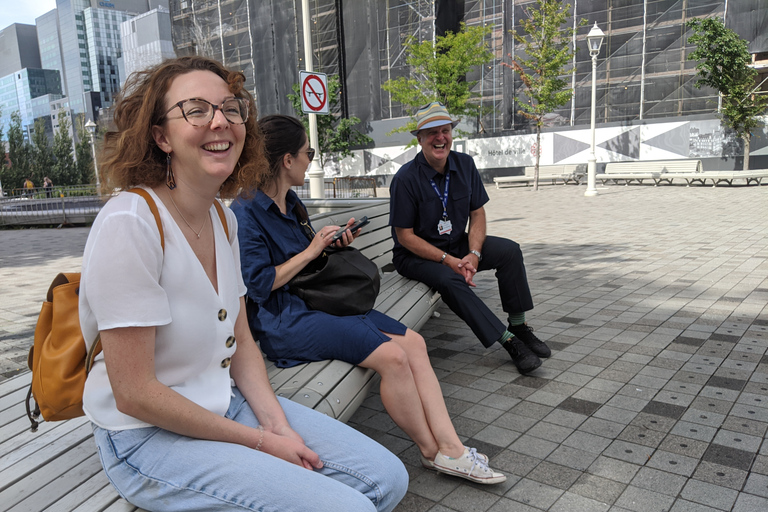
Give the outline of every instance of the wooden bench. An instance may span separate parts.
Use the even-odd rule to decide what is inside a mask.
[[[596,175],[596,180],[600,180],[604,184],[608,181],[612,181],[616,184],[622,182],[627,185],[634,181],[641,185],[645,180],[652,180],[656,186],[665,181],[670,184],[674,178],[686,178],[695,180],[697,174],[701,173],[702,164],[700,160],[679,159],[681,160],[651,161],[611,162],[606,164],[605,172]]]
[[[550,180],[552,185],[557,184],[558,180],[563,182],[564,185],[572,182],[578,185],[586,174],[587,167],[586,164],[568,164],[564,165],[545,165],[539,166],[539,181]],[[524,183],[529,184],[534,181],[535,166],[525,166],[524,175],[518,176],[508,176],[494,177],[494,182],[498,190],[502,184],[509,184]]]
[[[28,372],[0,383],[0,509],[13,512],[50,510],[84,512],[88,511],[119,512],[143,511],[119,498],[102,469],[93,439],[90,422],[84,417],[62,422],[42,422],[36,434],[31,432],[23,403],[32,375]],[[389,206],[387,200],[307,201],[309,208],[330,210],[313,216],[313,225],[344,224],[349,217],[367,215],[371,222],[355,242],[356,247],[378,264],[383,273],[381,290],[375,307],[416,330],[424,324],[438,306],[439,294],[422,284],[402,277],[392,271],[391,254],[393,244],[388,223]],[[339,361],[323,361],[281,370],[268,363],[269,379],[276,393],[345,421],[349,418],[364,400],[376,378],[376,373]]]

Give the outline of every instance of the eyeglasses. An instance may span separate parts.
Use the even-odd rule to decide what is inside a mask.
[[[220,110],[229,123],[234,124],[243,124],[247,121],[249,112],[249,103],[247,99],[241,98],[231,98],[226,100],[220,105],[215,105],[203,99],[195,98],[191,98],[176,103],[162,116],[165,117],[169,112],[178,107],[180,109],[185,120],[192,125],[200,127],[207,126],[214,118],[216,110]]]
[[[311,162],[314,158],[316,151],[315,149],[310,147],[305,151],[299,151],[302,152],[306,152],[309,160]]]

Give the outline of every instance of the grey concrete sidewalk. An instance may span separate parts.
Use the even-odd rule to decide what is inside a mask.
[[[415,446],[391,421],[374,393],[349,423],[386,445],[404,460],[412,477],[409,492],[397,511],[554,511],[766,511],[768,505],[768,363],[768,187],[689,187],[612,186],[601,188],[599,197],[585,199],[583,186],[545,186],[536,194],[527,188],[489,189],[488,233],[512,238],[522,244],[536,307],[528,316],[529,322],[554,350],[553,356],[530,376],[519,376],[504,350],[494,346],[486,351],[462,322],[445,307],[421,329],[461,439],[491,456],[493,466],[509,474],[507,483],[484,487],[422,469]],[[87,228],[0,232],[0,373],[6,376],[25,369],[26,355],[39,306],[49,283],[58,271],[78,268]],[[489,275],[478,278],[478,290],[502,317],[494,279]]]

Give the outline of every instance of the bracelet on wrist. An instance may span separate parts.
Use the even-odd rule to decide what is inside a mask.
[[[258,442],[255,448],[256,451],[260,451],[264,438],[264,430],[263,426],[259,425],[257,427],[260,432],[260,437]]]
[[[471,250],[470,253],[474,255],[478,258],[478,261],[482,261],[482,256],[480,252],[475,250]]]
[[[447,253],[443,253],[443,254],[440,260],[440,263],[443,264],[445,259],[446,259],[447,255]]]

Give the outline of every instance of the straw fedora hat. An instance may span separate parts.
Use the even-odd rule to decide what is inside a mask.
[[[451,119],[446,107],[441,103],[436,101],[419,108],[416,114],[416,121],[417,125],[416,129],[411,131],[412,135],[416,136],[420,130],[431,128],[447,124],[451,124],[455,128],[459,121]]]

